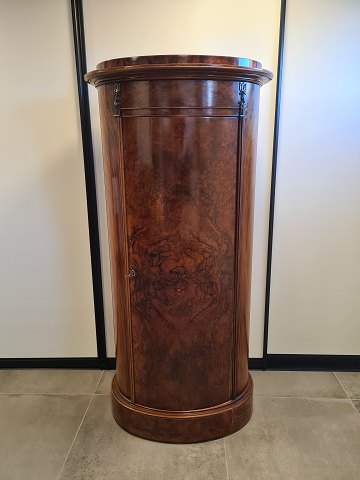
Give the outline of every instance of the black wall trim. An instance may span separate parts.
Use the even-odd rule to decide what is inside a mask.
[[[268,354],[267,363],[268,370],[290,370],[333,371],[360,371],[360,355],[314,355]],[[0,369],[36,369],[45,368],[72,369],[99,369],[99,362],[97,357],[74,357],[72,358],[7,358],[0,359]],[[249,369],[254,370],[259,370],[263,368],[263,358],[249,358]],[[114,370],[116,362],[114,357],[107,359],[105,370]]]
[[[261,358],[249,358],[248,363],[248,368],[251,370],[261,370],[263,367],[263,359]]]
[[[71,0],[71,5],[74,41],[74,51],[76,63],[78,92],[82,138],[85,176],[87,204],[89,235],[91,258],[93,291],[95,315],[98,361],[98,365],[101,369],[105,369],[107,360],[104,313],[103,293],[101,265],[97,202],[94,160],[91,129],[90,112],[88,91],[88,87],[84,79],[84,75],[87,71],[84,26],[82,0]]]
[[[115,357],[112,357],[108,358],[108,369],[111,370],[115,370],[116,366],[116,359]]]
[[[267,365],[268,369],[279,370],[315,370],[332,371],[337,370],[356,371],[360,371],[360,355],[311,355],[305,354],[301,355],[291,354],[267,354]]]
[[[268,238],[267,261],[265,299],[264,324],[263,347],[263,369],[267,369],[268,353],[269,309],[270,301],[271,276],[272,260],[273,235],[274,215],[276,185],[277,163],[278,151],[279,129],[281,102],[282,78],[285,28],[286,0],[282,0],[281,4],[278,55],[277,76],[276,96],[275,115],[274,126],[273,145],[272,162],[271,185],[270,195],[269,218]]]
[[[75,357],[73,358],[4,358],[0,359],[0,369],[15,369],[17,368],[22,369],[47,368],[70,369],[99,369],[99,361],[97,357]]]

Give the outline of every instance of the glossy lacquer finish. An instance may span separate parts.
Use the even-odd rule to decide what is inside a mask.
[[[259,87],[272,77],[257,61],[227,57],[181,56],[156,56],[119,59],[104,62],[85,78],[99,88],[114,309],[117,331],[117,366],[113,384],[113,411],[116,421],[127,431],[152,440],[181,443],[203,441],[233,433],[247,423],[252,413],[252,382],[247,368],[254,179]]]

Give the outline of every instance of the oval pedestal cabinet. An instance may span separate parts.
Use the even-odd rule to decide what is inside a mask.
[[[252,414],[252,381],[248,371],[248,341],[254,181],[259,89],[273,76],[256,61],[230,57],[169,55],[117,59],[103,62],[84,78],[98,88],[100,108],[111,266],[113,303],[116,326],[116,372],[112,385],[113,414],[119,425],[129,432],[151,440],[178,443],[198,442],[218,438],[235,432],[247,423]]]

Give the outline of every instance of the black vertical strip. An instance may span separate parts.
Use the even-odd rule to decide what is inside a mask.
[[[274,213],[276,186],[277,163],[278,151],[279,127],[281,103],[282,76],[283,64],[284,40],[285,28],[286,0],[281,1],[280,23],[278,53],[277,78],[275,114],[273,141],[271,184],[270,198],[269,217],[268,239],[267,260],[266,285],[265,296],[264,328],[263,347],[263,369],[267,369],[268,345],[269,315],[272,259],[273,237]]]
[[[74,51],[76,63],[78,91],[83,152],[86,189],[88,220],[89,236],[91,257],[93,292],[96,329],[97,349],[99,365],[100,369],[106,369],[107,365],[106,340],[105,333],[104,310],[101,264],[98,220],[97,201],[94,160],[91,130],[90,112],[88,90],[88,86],[84,79],[84,75],[87,71],[86,56],[82,0],[71,0],[72,20],[73,25],[74,47]]]

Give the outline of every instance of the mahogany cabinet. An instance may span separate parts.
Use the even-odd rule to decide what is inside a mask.
[[[252,414],[252,380],[248,372],[248,340],[254,182],[259,89],[273,76],[256,61],[234,57],[169,55],[122,58],[103,62],[84,78],[98,88],[101,120],[114,312],[116,325],[116,373],[112,386],[113,413],[117,422],[128,432],[152,440],[181,443],[195,442],[218,438],[235,432],[247,423]]]

